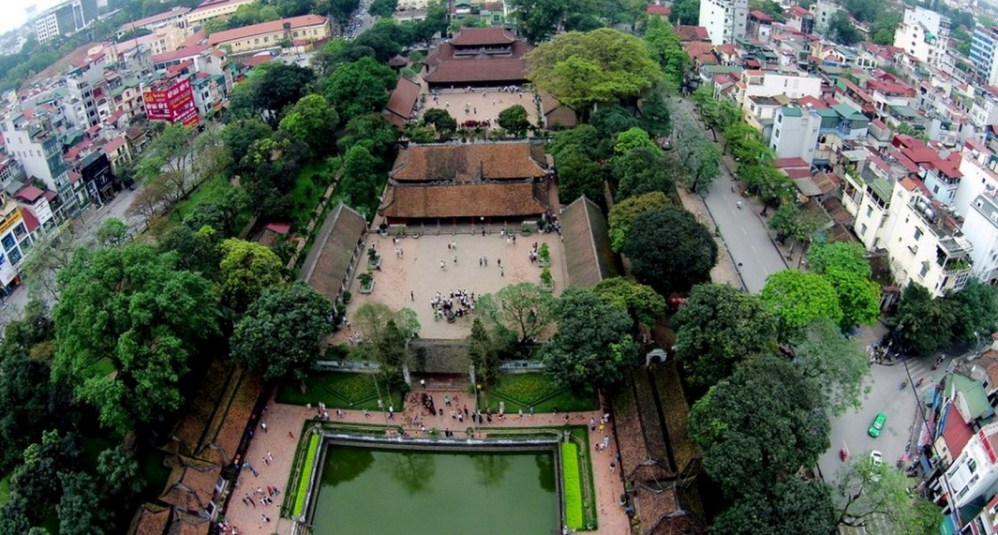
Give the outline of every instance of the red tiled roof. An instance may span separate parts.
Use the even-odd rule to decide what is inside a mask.
[[[290,233],[291,223],[271,222],[266,225],[265,228],[266,229],[276,233],[284,235]]]
[[[646,6],[646,14],[653,15],[657,15],[661,16],[666,17],[670,16],[671,12],[671,6],[666,6],[654,4],[649,4],[651,5]]]
[[[491,216],[498,217],[515,217],[539,215],[547,211],[547,206],[541,203],[534,194],[534,184],[529,182],[474,184],[427,186],[390,186],[385,203],[379,212],[386,217],[399,218],[438,218]]]
[[[458,46],[506,45],[510,45],[517,40],[515,36],[502,27],[492,27],[488,28],[464,28],[449,42],[453,45]]]
[[[43,196],[44,192],[41,189],[34,186],[26,186],[15,194],[15,198],[30,203],[34,203],[38,198]]]
[[[799,6],[794,6],[787,11],[788,17],[802,17],[810,14],[810,12],[803,8]]]
[[[806,161],[798,157],[793,158],[779,158],[775,160],[775,166],[780,169],[801,168],[801,167],[809,169],[810,165]]]
[[[710,41],[709,33],[706,27],[698,26],[686,26],[680,25],[675,28],[675,33],[680,39],[680,41]]]
[[[124,110],[118,110],[109,116],[106,120],[107,123],[113,124],[117,122],[120,118],[124,116],[125,112]]]
[[[44,193],[44,197],[50,202],[54,201],[57,197],[58,196],[56,192],[48,190],[47,189]]]
[[[39,221],[36,215],[28,208],[22,208],[21,213],[27,228],[29,234],[38,228],[40,225]]]
[[[125,136],[117,136],[117,137],[108,142],[104,145],[104,149],[105,153],[112,153],[116,151],[123,146],[126,142]]]
[[[828,105],[820,100],[810,95],[807,95],[798,99],[798,104],[805,107],[809,106],[813,109],[823,109],[828,107]]]
[[[256,35],[281,31],[284,27],[284,23],[289,23],[291,29],[296,29],[305,27],[318,26],[327,22],[327,18],[319,15],[305,15],[301,16],[282,19],[214,33],[209,36],[208,43],[213,46],[222,43],[242,39]]]
[[[92,135],[99,131],[102,127],[102,125],[100,124],[96,124],[85,130],[87,131],[85,131],[87,135]]]
[[[385,109],[403,120],[407,120],[411,118],[420,93],[420,85],[411,81],[404,77],[400,77],[395,88],[392,92]]]
[[[251,68],[274,60],[276,58],[272,55],[268,54],[261,54],[259,55],[252,56],[242,61],[243,65]]]
[[[207,44],[203,44],[164,53],[153,56],[152,60],[154,64],[166,63],[173,61],[192,58],[201,54],[201,53],[209,48]]]
[[[963,419],[955,405],[950,405],[947,409],[945,425],[942,434],[944,440],[952,458],[956,459],[960,454],[973,435],[973,431],[970,427]]]
[[[767,14],[759,10],[754,10],[749,13],[750,17],[754,18],[762,22],[766,22],[771,23],[773,22],[773,18]]]
[[[546,159],[543,153],[543,146],[523,142],[512,143],[450,144],[412,145],[400,151],[390,175],[392,179],[402,182],[437,181],[467,182],[485,180],[505,180],[543,177],[546,173]]]
[[[524,59],[457,59],[441,62],[427,74],[423,77],[426,82],[436,83],[509,82],[520,82],[526,79]]]
[[[810,170],[806,168],[800,168],[795,167],[791,168],[783,168],[780,170],[790,178],[795,179],[810,178],[812,175]]]

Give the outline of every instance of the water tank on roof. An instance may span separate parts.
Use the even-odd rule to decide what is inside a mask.
[[[932,209],[926,208],[923,212],[923,213],[928,220],[933,221],[935,220],[936,215],[934,211]]]

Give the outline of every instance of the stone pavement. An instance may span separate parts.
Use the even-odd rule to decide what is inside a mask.
[[[521,92],[501,92],[498,88],[488,89],[476,89],[470,92],[464,89],[446,90],[439,91],[428,95],[424,87],[425,101],[420,112],[420,116],[429,108],[439,108],[448,111],[451,116],[455,118],[459,126],[468,120],[492,122],[489,128],[498,128],[498,116],[500,112],[515,105],[521,105],[526,109],[530,123],[536,125],[543,124],[536,105],[534,93],[525,91]]]
[[[259,475],[255,476],[250,470],[242,469],[225,513],[225,519],[243,535],[291,534],[293,523],[290,519],[278,518],[301,429],[306,420],[316,417],[316,409],[275,403],[272,397],[267,410],[260,420],[267,425],[266,433],[259,426],[245,457]],[[611,421],[606,430],[611,434],[610,448],[597,453],[594,445],[602,439],[599,429],[590,436],[593,474],[598,502],[598,529],[590,534],[621,535],[629,532],[629,520],[618,502],[619,496],[625,491],[619,466],[610,467],[616,454],[613,425]],[[484,425],[476,436],[487,434],[487,427],[559,427],[568,423],[575,425],[588,425],[590,418],[601,419],[600,410],[566,414],[508,414],[501,421],[494,416],[494,423]],[[342,416],[336,416],[336,407],[330,406],[326,408],[331,420],[355,423],[405,425],[408,433],[420,435],[419,426],[411,423],[412,416],[419,413],[419,407],[407,402],[407,406],[390,421],[385,413],[344,410]],[[431,384],[426,391],[418,388],[413,391],[430,393],[445,411],[443,416],[420,416],[427,429],[452,429],[460,437],[470,425],[469,419],[459,424],[442,402],[444,395],[454,396],[455,392],[451,390],[435,391]],[[247,494],[252,498],[256,489],[262,488],[265,495],[267,485],[278,487],[282,493],[274,497],[272,505],[260,505],[258,498],[255,505],[247,505],[243,500]],[[459,406],[468,405],[469,413],[475,411],[474,396],[457,393]],[[269,451],[274,459],[268,464],[263,460]],[[264,522],[263,515],[270,517],[270,522]]]

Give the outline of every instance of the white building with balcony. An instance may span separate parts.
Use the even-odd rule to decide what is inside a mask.
[[[707,28],[712,44],[716,46],[726,43],[732,43],[740,39],[745,39],[746,33],[748,10],[748,0],[700,0],[698,25]]]
[[[940,68],[946,60],[950,30],[950,22],[949,18],[927,9],[916,7],[905,10],[903,21],[897,28],[894,38],[894,46],[903,49],[919,60]]]

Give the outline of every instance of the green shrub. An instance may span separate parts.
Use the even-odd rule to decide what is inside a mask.
[[[569,442],[561,443],[563,484],[565,505],[565,521],[568,528],[574,530],[580,529],[584,527],[583,510],[583,499],[581,485],[579,463],[578,448],[576,444]]]
[[[319,434],[312,434],[309,443],[304,462],[299,477],[298,487],[292,516],[295,517],[302,515],[305,504],[312,468],[315,462],[319,444]]]

